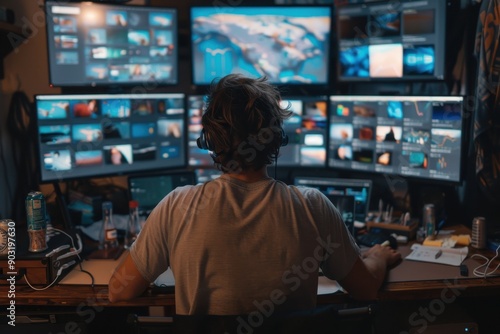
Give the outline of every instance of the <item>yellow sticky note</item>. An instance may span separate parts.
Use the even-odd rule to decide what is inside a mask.
[[[443,243],[443,240],[437,240],[432,237],[428,237],[424,240],[423,244],[424,246],[428,246],[441,247]]]
[[[455,240],[457,245],[460,245],[467,246],[470,244],[471,240],[470,235],[466,234],[461,234],[463,235],[451,235],[451,239]]]

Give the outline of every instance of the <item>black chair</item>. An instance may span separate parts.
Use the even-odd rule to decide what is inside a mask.
[[[136,330],[132,333],[149,334],[161,333],[184,334],[278,334],[282,333],[291,334],[324,334],[337,333],[348,334],[361,333],[365,334],[372,332],[372,317],[374,310],[373,305],[350,308],[344,308],[337,305],[325,305],[312,310],[277,313],[267,316],[258,312],[240,315],[176,315],[172,317],[135,317],[134,324]]]

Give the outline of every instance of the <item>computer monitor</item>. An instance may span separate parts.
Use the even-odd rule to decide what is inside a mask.
[[[220,170],[213,168],[198,168],[194,170],[194,172],[196,176],[196,182],[199,183],[203,183],[214,180],[221,176],[223,174]]]
[[[267,77],[272,83],[286,85],[329,85],[329,74],[331,58],[330,48],[331,44],[332,16],[332,6],[260,6],[256,7],[234,6],[192,6],[191,12],[192,75],[194,85],[207,85],[215,79],[231,73],[240,73],[253,77]]]
[[[328,116],[328,96],[302,96],[287,97],[283,96],[281,103],[282,107],[292,112],[292,116],[284,122],[283,126],[289,140],[287,145],[280,148],[278,162],[278,166],[291,167],[323,167],[326,165],[327,137],[328,128],[327,124]],[[188,107],[188,165],[198,167],[214,167],[213,159],[207,151],[198,148],[196,141],[202,131],[201,118],[206,106],[206,96],[200,95],[188,96],[187,103]]]
[[[187,107],[188,143],[188,165],[198,167],[214,167],[214,163],[209,153],[205,149],[200,149],[197,145],[197,140],[200,136],[202,128],[201,122],[201,118],[206,108],[206,96],[202,95],[192,95],[187,97]]]
[[[159,94],[125,94],[39,95],[35,97],[39,175],[41,182],[51,182],[79,178],[91,178],[112,175],[125,175],[136,172],[143,172],[185,166],[186,162],[184,121],[185,117],[184,94]]]
[[[460,96],[331,96],[328,167],[375,173],[394,174],[414,178],[459,183],[462,177],[463,133],[465,119],[463,114],[464,98]]]
[[[131,6],[113,3],[78,2],[49,0],[45,2],[50,84],[56,86],[144,85],[152,86],[177,84],[177,62],[177,12],[176,8],[141,6]]]
[[[336,202],[332,200],[336,196],[354,196],[355,200],[355,220],[361,222],[365,221],[369,211],[372,188],[372,181],[368,179],[354,179],[332,178],[312,177],[294,177],[294,184],[298,186],[303,186],[315,188],[319,190],[335,204]]]
[[[292,116],[284,121],[283,125],[285,132],[288,136],[288,145],[281,147],[278,162],[278,166],[304,167],[325,167],[326,163],[327,150],[328,116],[328,96],[282,96],[281,106],[292,112]]]
[[[130,176],[128,178],[128,187],[130,199],[138,201],[139,205],[139,211],[140,215],[148,216],[151,212],[163,198],[176,188],[185,185],[194,185],[196,182],[194,172],[186,171],[181,172],[154,174],[142,174]]]
[[[339,81],[402,80],[444,80],[445,72],[446,0],[424,1],[400,0],[343,5],[338,7],[338,41],[339,45],[338,74]]]

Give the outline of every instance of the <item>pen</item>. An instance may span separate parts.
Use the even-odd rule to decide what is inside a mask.
[[[444,225],[445,224],[445,220],[444,219],[442,220],[437,224],[435,234],[437,236]]]
[[[435,255],[435,259],[438,259],[442,254],[442,250],[439,250]]]

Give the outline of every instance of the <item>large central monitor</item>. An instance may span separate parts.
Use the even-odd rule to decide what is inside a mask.
[[[327,137],[328,128],[327,124],[328,116],[328,96],[282,96],[281,106],[292,112],[292,116],[284,122],[283,126],[284,130],[288,137],[288,144],[280,148],[278,161],[278,166],[291,167],[323,167],[326,165]],[[201,118],[206,107],[206,97],[202,95],[193,95],[188,97],[187,101],[188,109],[188,162],[190,166],[203,167],[213,167],[214,163],[209,153],[205,150],[198,148],[196,141],[200,135],[202,127],[201,122]]]
[[[330,122],[328,166],[330,167],[361,171],[401,175],[415,178],[447,181],[456,183],[462,180],[463,131],[465,119],[463,115],[464,99],[458,96],[330,96]]]
[[[162,94],[125,95],[108,94],[66,95],[39,95],[35,97],[38,134],[38,154],[41,182],[51,182],[79,178],[91,178],[110,175],[123,175],[185,166],[186,160],[184,120],[185,114],[183,94]]]
[[[267,76],[272,83],[279,84],[306,85],[317,84],[324,85],[329,83],[329,65],[331,61],[330,49],[332,6],[277,6],[271,7],[212,6],[208,7],[191,7],[192,65],[193,83],[197,85],[208,85],[214,78],[219,78],[231,73],[240,73],[253,77]]]
[[[445,42],[446,30],[446,0],[427,0],[423,1],[405,0],[385,1],[339,6],[338,11],[338,34],[339,46],[338,77],[340,81],[399,80],[443,80],[445,73],[445,55],[446,47]]]
[[[177,84],[177,12],[174,8],[131,6],[108,3],[104,4],[89,2],[54,1],[50,0],[46,2],[47,34],[50,82],[54,86],[134,85],[147,83],[149,87],[159,85]]]

